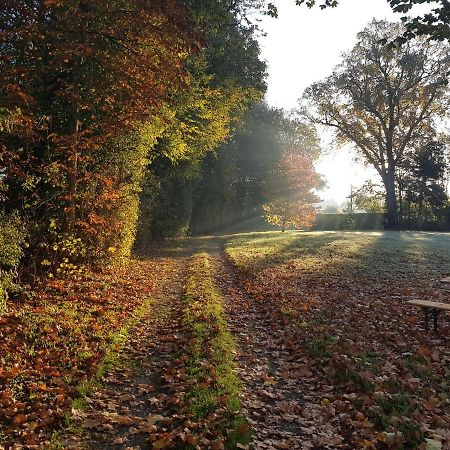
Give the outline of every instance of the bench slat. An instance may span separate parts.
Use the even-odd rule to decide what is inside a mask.
[[[431,308],[445,310],[450,311],[450,304],[440,302],[436,302],[421,300],[410,300],[406,302],[412,305],[428,308]]]

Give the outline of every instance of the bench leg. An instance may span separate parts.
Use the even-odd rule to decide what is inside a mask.
[[[428,333],[429,329],[429,308],[422,308],[425,314],[425,332]]]
[[[435,309],[432,310],[434,325],[434,330],[437,334],[438,330],[438,317],[441,310]]]
[[[433,322],[434,332],[438,333],[438,317],[441,310],[433,308],[424,307],[423,310],[425,314],[425,330],[427,334],[429,330],[429,319],[433,317]]]

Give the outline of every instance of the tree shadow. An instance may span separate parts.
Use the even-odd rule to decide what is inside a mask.
[[[159,242],[152,246],[136,251],[134,256],[140,259],[146,259],[152,257],[161,257],[184,258],[189,257],[197,253],[206,252],[221,252],[225,237],[219,236],[202,236],[200,237],[191,237],[167,239]]]

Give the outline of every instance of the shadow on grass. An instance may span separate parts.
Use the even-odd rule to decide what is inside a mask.
[[[438,233],[417,233],[392,231],[382,232],[292,232],[283,234],[267,233],[256,233],[228,236],[226,246],[230,254],[238,260],[243,259],[246,270],[255,274],[264,269],[270,269],[294,261],[308,271],[318,271],[322,275],[327,272],[346,274],[365,274],[375,277],[379,275],[395,276],[408,275],[422,278],[428,283],[446,274],[450,269],[450,234]]]

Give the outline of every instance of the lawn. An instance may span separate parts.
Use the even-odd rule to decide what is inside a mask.
[[[417,448],[428,439],[445,442],[449,438],[450,418],[450,375],[449,326],[447,317],[440,317],[440,334],[424,334],[421,311],[406,304],[406,300],[417,299],[450,302],[450,293],[441,288],[439,280],[450,273],[450,235],[441,233],[383,232],[269,232],[228,236],[225,246],[227,256],[241,273],[242,286],[262,308],[273,311],[274,323],[286,336],[286,346],[291,348],[292,354],[310,365],[312,373],[322,380],[323,386],[332,386],[332,394],[324,394],[324,407],[330,409],[329,413],[340,417],[343,432],[356,447],[381,448],[385,445],[391,448]]]

